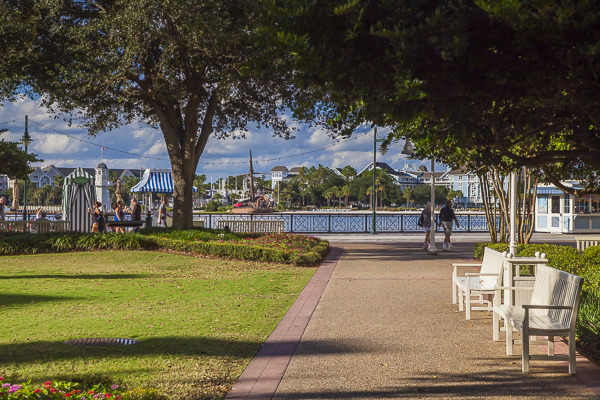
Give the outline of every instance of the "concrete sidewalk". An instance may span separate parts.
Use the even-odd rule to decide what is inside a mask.
[[[451,262],[472,257],[472,244],[456,243],[452,252],[442,252],[437,256],[429,256],[414,243],[388,244],[383,243],[353,244],[344,243],[345,249],[316,308],[275,395],[275,399],[334,399],[347,398],[368,399],[391,398],[506,398],[511,396],[523,398],[568,398],[591,399],[596,397],[577,377],[569,376],[564,365],[547,361],[531,361],[531,374],[521,374],[520,347],[515,348],[515,356],[505,356],[505,344],[491,341],[491,312],[474,312],[472,321],[466,321],[463,313],[457,313],[458,307],[451,304]]]

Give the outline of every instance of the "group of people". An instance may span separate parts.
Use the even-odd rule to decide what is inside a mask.
[[[136,198],[132,198],[130,207],[128,207],[120,200],[116,201],[112,206],[115,216],[115,221],[125,221],[125,211],[130,212],[132,221],[142,221],[141,215],[142,211],[141,206]],[[104,214],[102,210],[102,202],[96,201],[93,206],[93,209],[88,208],[88,213],[93,217],[92,232],[97,234],[99,231],[99,221],[104,219]],[[167,205],[168,201],[166,197],[163,197],[159,208],[158,221],[158,226],[167,228]],[[125,233],[125,227],[116,227],[114,228],[117,233]],[[139,231],[140,227],[135,227],[132,231]]]
[[[458,220],[455,215],[454,211],[452,207],[453,203],[451,200],[447,200],[443,208],[440,210],[439,219],[434,221],[438,228],[443,227],[445,237],[442,249],[444,251],[451,250],[452,246],[451,241],[453,222],[455,222],[457,228],[460,227]],[[423,244],[423,249],[428,250],[430,246],[431,217],[432,207],[429,203],[423,210],[419,219],[419,224],[425,232],[425,240]]]

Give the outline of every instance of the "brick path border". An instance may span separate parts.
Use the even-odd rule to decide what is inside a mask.
[[[242,374],[239,379],[225,398],[229,400],[246,399],[271,399],[274,395],[315,309],[338,261],[343,251],[343,247],[332,247],[328,255],[295,301]]]

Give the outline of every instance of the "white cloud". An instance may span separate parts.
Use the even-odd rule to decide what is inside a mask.
[[[6,103],[0,110],[0,128],[8,128],[9,132],[2,135],[4,140],[19,141],[24,131],[24,116],[28,115],[30,119],[29,130],[34,141],[29,148],[44,160],[40,165],[95,167],[101,161],[101,147],[110,147],[102,153],[104,161],[110,168],[170,168],[165,142],[160,130],[137,123],[93,137],[88,136],[86,130],[79,127],[73,122],[70,127],[63,117],[56,119],[43,108],[39,107],[40,102],[27,99],[22,99],[14,103]],[[223,176],[248,173],[248,157],[251,149],[256,169],[261,172],[268,172],[277,165],[283,165],[288,167],[322,165],[330,167],[343,167],[348,164],[360,170],[373,160],[373,129],[367,124],[360,126],[350,140],[340,138],[338,144],[322,128],[295,124],[300,130],[295,134],[297,139],[287,140],[273,136],[272,131],[265,128],[255,129],[243,139],[230,138],[218,140],[211,136],[200,159],[197,172]],[[404,156],[400,154],[402,145],[392,145],[386,155],[377,154],[378,161],[385,162],[398,169],[404,166]],[[388,131],[384,129],[378,129],[378,137],[384,137]],[[334,143],[335,147],[319,150]],[[79,138],[92,143],[80,142]],[[131,156],[131,152],[142,156]],[[233,132],[234,137],[241,132]],[[286,119],[293,123],[287,114]]]

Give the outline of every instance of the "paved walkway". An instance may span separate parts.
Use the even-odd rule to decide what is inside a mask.
[[[579,376],[568,376],[566,367],[560,363],[548,361],[531,361],[531,374],[521,374],[520,356],[506,356],[504,344],[491,342],[491,312],[474,312],[472,321],[467,321],[451,302],[451,262],[472,257],[472,243],[456,243],[452,252],[440,252],[438,256],[429,256],[414,243],[368,243],[343,243],[344,250],[337,264],[330,258],[327,264],[329,271],[313,278],[307,287],[310,292],[300,303],[307,304],[309,312],[295,311],[297,317],[288,317],[287,327],[272,336],[248,368],[227,398],[270,399],[276,387],[275,399],[298,399],[463,398],[549,398],[590,399],[597,398],[589,386],[598,383],[598,367],[582,359],[578,361]],[[300,339],[300,324],[311,312],[311,317]],[[314,290],[314,285],[321,285],[324,291]],[[514,354],[521,354],[518,345]],[[587,385],[580,381],[587,376]],[[463,272],[475,271],[467,268]]]

